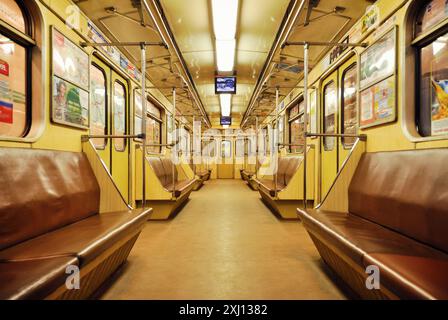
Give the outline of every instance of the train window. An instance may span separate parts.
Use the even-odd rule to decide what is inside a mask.
[[[323,103],[324,107],[324,120],[323,118],[324,123],[323,128],[324,126],[324,133],[329,134],[334,134],[335,130],[337,103],[337,90],[335,82],[331,82],[325,86],[324,91],[324,99]],[[323,142],[324,140],[324,148],[326,151],[330,151],[334,149],[335,145],[335,138],[331,137],[324,137]]]
[[[191,141],[190,137],[191,135],[189,131],[186,127],[182,127],[182,128],[180,131],[180,136],[179,147],[176,149],[180,149],[184,155],[189,155],[190,153],[190,145]]]
[[[358,126],[357,105],[357,71],[356,64],[354,64],[344,72],[343,76],[342,85],[342,101],[343,105],[342,120],[342,133],[349,134],[356,134]],[[356,140],[355,138],[342,138],[342,141],[344,148],[351,148]]]
[[[121,83],[115,80],[114,84],[113,91],[113,135],[124,135],[126,132],[126,91],[125,86]],[[120,151],[124,151],[126,147],[126,143],[124,138],[114,139],[114,144],[115,150]]]
[[[202,156],[207,160],[209,160],[215,157],[216,155],[216,141],[214,140],[203,140],[201,146],[202,144]]]
[[[147,99],[146,103],[148,112],[146,122],[146,140],[147,144],[161,144],[161,110],[150,101]],[[151,153],[160,153],[162,147],[158,146],[148,146],[147,151]]]
[[[148,145],[155,144],[161,144],[161,124],[159,120],[154,118],[150,116],[148,116],[146,120],[146,141]],[[160,153],[160,146],[148,146],[147,151],[151,153]]]
[[[0,26],[0,136],[15,137],[25,137],[30,127],[31,113],[30,107],[31,105],[30,94],[31,87],[29,84],[31,77],[31,51],[30,49],[33,44],[29,42],[29,35],[27,22],[27,18],[21,8],[16,1],[10,0],[2,0],[0,3],[0,20],[4,21],[6,25],[12,27],[12,31]]]
[[[1,19],[11,26],[23,33],[26,33],[26,24],[24,15],[20,7],[15,0],[2,0],[0,4],[0,19]]]
[[[232,141],[227,140],[223,140],[221,143],[221,158],[231,158],[232,149],[231,142]]]
[[[304,102],[303,100],[289,110],[289,138],[290,136],[289,143],[291,144],[290,148],[290,152],[295,153],[300,152],[304,149],[300,146],[304,144]]]
[[[443,29],[435,30],[432,28],[448,16],[448,6],[445,0],[433,0],[423,6],[422,11],[417,20],[416,27],[416,37],[418,37],[416,45],[417,55],[417,71],[419,75],[417,78],[417,101],[419,101],[419,105],[417,109],[417,129],[421,136],[436,136],[448,134],[448,32],[443,33]]]
[[[422,9],[420,15],[417,20],[416,27],[416,36],[419,36],[432,29],[436,25],[443,20],[448,16],[447,4],[447,0],[433,0],[425,4]]]
[[[107,119],[107,100],[106,77],[104,71],[95,65],[93,63],[90,67],[91,98],[90,103],[90,130],[91,134],[96,135],[103,135],[107,133],[107,125],[106,127]],[[92,142],[97,149],[104,149],[106,145],[106,139],[100,139],[92,139]]]
[[[237,157],[241,158],[245,156],[246,152],[245,153],[246,141],[248,140],[242,139],[237,139],[235,144],[235,148],[236,156]]]

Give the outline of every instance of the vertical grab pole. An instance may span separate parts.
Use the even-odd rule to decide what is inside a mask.
[[[256,159],[255,170],[255,177],[258,178],[258,168],[259,150],[259,145],[258,140],[259,138],[258,133],[259,135],[258,122],[258,116],[256,116],[255,119],[255,133],[256,137],[255,141],[256,145],[255,150],[256,154],[255,161]]]
[[[193,127],[193,132],[190,143],[190,156],[192,157],[190,160],[193,165],[193,170],[195,177],[197,169],[196,171],[195,157],[196,157],[194,141],[195,141],[195,134],[194,130],[195,126],[195,117],[194,114],[192,119]]]
[[[308,119],[308,89],[309,57],[309,44],[305,42],[304,49],[304,132],[304,172],[304,182],[303,186],[304,208],[305,210],[307,207],[307,141]]]
[[[175,197],[175,169],[176,171],[174,160],[174,153],[177,147],[176,123],[175,119],[176,115],[176,90],[173,86],[173,111],[172,122],[173,120],[172,126],[174,134],[172,132],[172,138],[175,145],[172,149],[172,194],[173,200]]]
[[[275,104],[276,114],[276,119],[275,124],[276,128],[274,134],[275,134],[274,139],[274,152],[276,152],[276,164],[275,169],[276,167],[275,178],[275,198],[279,197],[278,196],[278,186],[277,188],[278,183],[278,179],[279,159],[279,155],[280,157],[278,142],[279,144],[279,107],[278,109],[279,101],[279,88],[277,85],[276,90]]]
[[[142,114],[142,126],[141,130],[143,139],[142,144],[142,182],[143,180],[142,187],[142,207],[145,208],[146,204],[146,143],[146,119],[147,115],[146,102],[146,45],[142,42],[140,46],[141,48],[141,75],[142,73],[141,80],[141,92]]]

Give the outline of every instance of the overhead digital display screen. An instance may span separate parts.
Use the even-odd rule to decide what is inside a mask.
[[[221,119],[220,124],[223,125],[229,125],[229,127],[232,123],[232,119],[229,115],[228,117],[221,117]]]
[[[223,93],[232,94],[236,94],[236,81],[237,83],[236,77],[231,76],[233,77],[215,77],[215,93],[218,94],[225,94]]]

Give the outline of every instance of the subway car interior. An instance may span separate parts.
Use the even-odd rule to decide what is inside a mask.
[[[0,0],[0,257],[0,300],[448,300],[448,1],[441,0]],[[257,307],[249,312],[260,315],[263,310]]]

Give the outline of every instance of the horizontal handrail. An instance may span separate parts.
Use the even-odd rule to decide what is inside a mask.
[[[297,144],[281,143],[276,144],[279,146],[294,146],[303,147],[306,145],[302,144]]]
[[[177,144],[173,143],[169,143],[171,144],[146,144],[146,146],[152,146],[167,147],[173,147]]]
[[[142,139],[146,136],[143,134],[140,134],[136,135],[82,135],[81,138],[82,142],[86,142],[90,140],[91,139],[133,139],[137,138]]]
[[[351,138],[357,138],[361,140],[362,141],[366,141],[367,139],[367,135],[363,134],[358,135],[356,134],[340,134],[322,133],[305,133],[306,137],[332,137]]]

